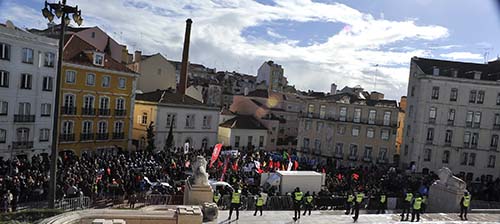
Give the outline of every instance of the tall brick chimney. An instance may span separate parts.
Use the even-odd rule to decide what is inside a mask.
[[[186,22],[186,26],[184,43],[182,59],[181,70],[180,74],[179,93],[180,93],[184,95],[187,87],[188,75],[188,68],[189,54],[190,36],[192,20],[187,18]]]

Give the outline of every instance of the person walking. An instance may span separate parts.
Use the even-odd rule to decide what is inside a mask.
[[[354,200],[355,198],[353,194],[351,193],[349,193],[347,197],[347,200],[345,206],[346,206],[346,210],[345,214],[347,215],[351,214],[351,216],[354,212]]]
[[[409,219],[411,203],[413,198],[413,194],[411,192],[407,192],[405,195],[405,198],[403,203],[402,204],[403,209],[402,207],[401,221],[408,221]],[[406,212],[406,219],[404,218],[405,214]]]
[[[470,204],[471,199],[471,195],[466,191],[460,202],[460,216],[461,220],[468,220],[467,218],[467,214]]]
[[[304,211],[303,216],[305,216],[308,210],[309,211],[309,215],[310,217],[311,213],[313,206],[313,199],[314,199],[312,195],[311,196],[308,190],[305,195]]]
[[[255,210],[254,215],[255,216],[257,215],[257,211],[260,211],[260,216],[262,216],[263,212],[264,198],[260,192],[259,192],[256,198]]]
[[[239,218],[239,209],[241,201],[241,192],[238,187],[236,184],[232,193],[230,209],[229,214],[228,220],[231,220],[231,218],[233,210],[237,211],[236,212],[236,220],[240,219]]]
[[[360,191],[356,193],[356,197],[354,207],[354,216],[352,217],[354,221],[354,222],[358,222],[357,221],[359,217],[359,210],[363,201],[364,197],[365,197],[364,193],[360,190]]]
[[[379,199],[377,214],[385,214],[385,210],[387,207],[387,198],[385,193],[384,192],[380,193],[380,194],[378,198]]]
[[[303,192],[301,192],[299,187],[296,187],[296,188],[292,195],[293,201],[294,203],[293,208],[294,206],[294,216],[293,220],[296,221],[299,219],[300,219],[300,215],[301,211],[300,212],[300,207],[302,203],[303,196]]]
[[[421,196],[417,193],[415,198],[413,200],[412,207],[412,211],[411,222],[414,222],[416,215],[416,222],[419,222],[420,220],[420,214],[422,206],[422,202],[423,200]]]

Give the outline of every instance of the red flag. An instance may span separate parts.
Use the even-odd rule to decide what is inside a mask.
[[[218,160],[217,168],[218,168],[222,167],[223,163],[222,161]]]
[[[216,144],[214,148],[210,162],[209,168],[212,168],[213,164],[217,159],[219,156],[222,146],[222,144]]]
[[[228,163],[229,159],[226,157],[224,164],[223,171],[221,176],[220,181],[223,181],[224,180],[224,176],[227,170]]]
[[[237,159],[233,165],[232,164],[232,168],[235,172],[236,171],[238,170],[238,161]]]
[[[299,165],[298,161],[296,159],[294,162],[294,170],[297,170]]]
[[[111,173],[111,169],[109,168],[107,168],[107,174],[110,175]]]
[[[275,168],[279,170],[281,167],[281,165],[279,161],[276,161],[274,165]]]
[[[343,177],[342,174],[339,173],[337,176],[338,180],[342,180]]]
[[[359,174],[355,173],[352,174],[353,179],[358,180],[359,178]]]
[[[274,165],[272,160],[270,160],[269,163],[269,168],[272,169],[273,168],[273,164]]]

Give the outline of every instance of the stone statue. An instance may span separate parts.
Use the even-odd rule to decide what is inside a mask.
[[[444,168],[439,169],[437,173],[439,178],[440,179],[434,183],[446,186],[448,188],[455,190],[465,191],[466,187],[466,185],[464,181],[460,179],[453,175],[451,170],[447,167],[442,167]]]
[[[206,171],[207,162],[205,158],[201,156],[197,156],[196,158],[191,165],[193,174],[191,178],[190,179],[190,183],[194,185],[200,185],[207,186],[209,185],[208,180],[208,174]]]

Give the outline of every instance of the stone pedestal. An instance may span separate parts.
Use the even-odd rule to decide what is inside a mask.
[[[210,202],[205,202],[203,205],[202,209],[203,211],[203,220],[205,221],[209,221],[216,220],[218,217],[218,207],[216,203]]]
[[[202,212],[199,206],[177,206],[177,224],[201,224],[203,219]]]
[[[213,194],[211,186],[201,185],[192,185],[187,179],[184,194],[184,200],[183,204],[186,205],[198,205],[202,206],[205,202],[212,202],[213,200]]]
[[[435,183],[431,185],[429,190],[428,205],[427,211],[437,213],[437,212],[442,213],[446,213],[459,212],[460,207],[459,206],[460,201],[464,194],[464,189],[462,189],[445,185],[443,184]]]

